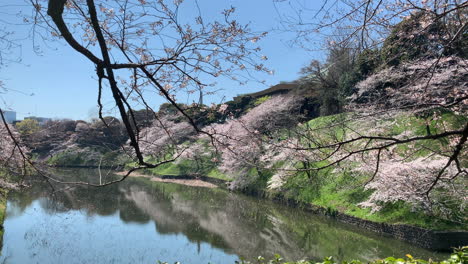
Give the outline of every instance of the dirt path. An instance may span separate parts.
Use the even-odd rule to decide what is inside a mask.
[[[179,184],[190,186],[200,187],[211,188],[215,188],[219,187],[214,184],[204,181],[196,179],[164,179],[154,176],[147,175],[133,172],[129,175],[132,177],[142,177],[150,179],[151,181],[160,182],[165,182]],[[125,172],[119,172],[115,174],[121,175],[125,175],[127,173]]]

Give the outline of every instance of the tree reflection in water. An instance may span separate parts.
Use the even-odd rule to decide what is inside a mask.
[[[72,186],[52,194],[46,185],[36,183],[30,189],[10,195],[5,226],[4,246],[2,259],[9,263],[18,263],[19,259],[31,262],[58,263],[66,258],[69,263],[80,263],[94,261],[101,263],[154,262],[158,260],[189,263],[232,263],[239,258],[253,259],[260,255],[270,257],[277,253],[289,260],[308,259],[319,259],[332,255],[340,260],[345,259],[371,260],[391,255],[410,253],[416,257],[435,258],[443,257],[392,239],[386,238],[318,216],[262,200],[221,190],[154,182],[141,178],[133,178],[121,183],[98,189],[92,187]],[[91,170],[61,171],[65,178],[72,176],[93,179],[96,172]],[[18,254],[27,256],[18,259]]]

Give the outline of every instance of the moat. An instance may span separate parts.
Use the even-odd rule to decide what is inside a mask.
[[[377,235],[371,232],[338,222],[326,217],[315,215],[269,201],[234,193],[218,188],[213,189],[150,181],[146,178],[130,178],[121,183],[100,188],[81,186],[53,186],[39,181],[31,183],[31,187],[18,192],[10,192],[7,206],[1,263],[155,263],[159,260],[171,263],[233,263],[241,258],[252,260],[261,255],[269,258],[278,253],[286,260],[310,259],[317,260],[333,255],[338,260],[372,260],[389,256],[403,257],[407,253],[419,258],[441,259],[447,255],[428,251],[397,240]],[[99,178],[97,170],[82,169],[58,170],[63,179],[75,177],[91,180]]]

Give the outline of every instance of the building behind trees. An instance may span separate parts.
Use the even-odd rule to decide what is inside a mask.
[[[11,124],[15,122],[17,120],[16,117],[16,112],[14,111],[3,111],[4,116],[7,123]]]

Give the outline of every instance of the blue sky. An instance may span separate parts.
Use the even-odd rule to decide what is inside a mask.
[[[21,39],[28,35],[32,27],[22,24],[14,14],[19,11],[30,12],[28,7],[18,6],[19,0],[1,0],[2,10],[0,22],[7,23],[6,29],[14,33],[22,49],[15,49],[12,58],[21,58],[20,62],[9,63],[4,67],[0,68],[0,78],[10,90],[5,94],[0,94],[0,107],[17,111],[19,119],[29,115],[57,118],[88,119],[96,115],[97,85],[95,78],[94,66],[82,56],[63,43],[46,44],[36,39],[33,45],[33,39],[29,37]],[[251,82],[245,86],[239,86],[232,82],[219,82],[218,87],[223,89],[206,99],[204,103],[219,102],[224,98],[228,100],[239,94],[252,92],[264,89],[281,81],[291,81],[299,77],[298,71],[312,59],[316,59],[321,54],[308,52],[298,47],[292,47],[286,44],[294,35],[273,30],[264,40],[259,43],[263,50],[262,53],[269,58],[265,65],[274,70],[275,74],[271,76],[262,75],[258,78],[267,80],[265,85],[255,82]],[[257,31],[269,31],[279,26],[279,19],[272,0],[199,0],[203,15],[208,17],[212,14],[219,14],[223,9],[232,6],[236,7],[237,20],[242,23],[251,23],[251,28]],[[166,101],[155,96],[151,98],[150,104],[155,107]],[[113,101],[108,95],[103,102],[112,113]],[[41,54],[37,54],[33,48],[34,44],[40,46]],[[311,6],[320,4],[320,1],[310,1]],[[180,97],[182,103],[191,103],[185,100]],[[285,8],[279,12],[288,12]]]

